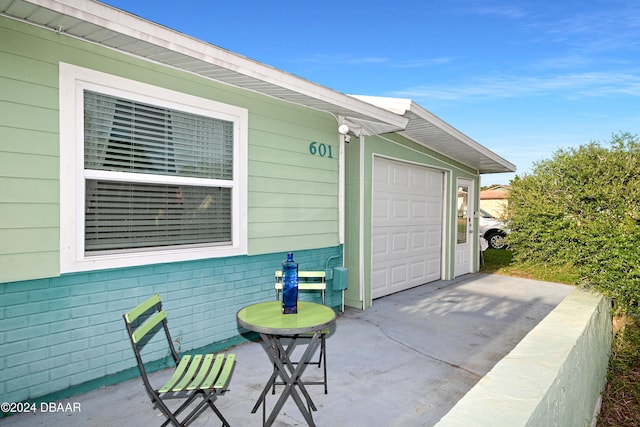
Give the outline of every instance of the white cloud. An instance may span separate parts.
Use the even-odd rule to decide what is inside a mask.
[[[613,1],[605,7],[586,7],[579,10],[572,9],[563,11],[559,13],[549,13],[538,17],[535,22],[530,22],[529,26],[537,31],[540,39],[572,46],[582,51],[606,51],[637,48],[640,44],[640,2]],[[562,3],[558,2],[557,7],[562,8]],[[562,17],[556,19],[556,14]]]
[[[300,60],[302,62],[317,63],[337,65],[350,65],[373,64],[380,64],[389,63],[391,60],[385,57],[367,56],[360,57],[347,55],[339,55],[318,54],[304,58]]]
[[[532,96],[560,95],[568,98],[595,97],[617,95],[640,96],[640,73],[634,72],[586,72],[549,76],[516,76],[508,75],[477,78],[464,84],[434,85],[422,85],[392,92],[391,96],[408,97],[414,99],[421,99],[455,101],[466,99],[480,98],[484,99],[493,98],[514,98]]]
[[[343,55],[337,55],[318,54],[301,59],[300,62],[317,63],[331,65],[347,66],[368,65],[376,64],[383,65],[393,68],[423,68],[436,66],[446,64],[452,62],[456,58],[450,57],[443,57],[412,59],[395,59],[379,56],[364,56],[360,57],[342,54]]]
[[[422,68],[435,66],[447,64],[452,62],[456,59],[452,57],[436,57],[438,58],[433,58],[410,60],[400,60],[391,62],[391,66],[395,68]]]
[[[470,14],[488,17],[493,17],[511,19],[519,19],[527,17],[529,13],[527,10],[521,7],[514,5],[510,2],[491,0],[461,0],[456,3],[453,3],[453,9],[456,13],[466,15]]]
[[[509,6],[481,6],[477,7],[472,11],[480,15],[488,16],[492,16],[511,19],[518,19],[526,17],[527,13],[522,9],[511,5]]]

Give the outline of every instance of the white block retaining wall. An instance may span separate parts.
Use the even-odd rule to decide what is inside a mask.
[[[459,401],[454,408],[440,420],[436,427],[490,427],[552,427],[591,426],[596,409],[599,405],[600,395],[607,381],[607,370],[611,347],[612,325],[609,300],[598,294],[576,289],[544,319],[506,356]]]

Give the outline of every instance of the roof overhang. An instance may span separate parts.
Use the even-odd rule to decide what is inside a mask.
[[[115,8],[92,0],[0,0],[0,15],[6,16],[119,51],[131,55],[178,69],[233,86],[252,91],[317,110],[333,114],[336,118],[340,116],[368,122],[388,132],[403,129],[408,119],[344,94],[242,56]]]
[[[410,99],[365,96],[353,95],[354,97],[408,118],[409,122],[405,129],[397,132],[413,141],[476,170],[481,174],[513,172],[517,169],[514,165],[462,133]]]
[[[258,62],[115,8],[92,0],[0,0],[0,15],[28,23],[137,57],[230,85],[330,114],[358,129],[361,135],[370,135],[397,132],[409,138],[482,173],[512,172],[516,169],[513,165],[471,139],[410,100],[350,96]]]

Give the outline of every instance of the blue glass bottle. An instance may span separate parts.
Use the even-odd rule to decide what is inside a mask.
[[[288,253],[287,260],[283,262],[283,314],[293,314],[297,313],[298,285],[298,263],[293,260],[293,253]]]

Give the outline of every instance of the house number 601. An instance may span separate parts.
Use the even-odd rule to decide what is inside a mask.
[[[314,141],[309,144],[309,151],[311,155],[319,155],[320,157],[324,157],[333,158],[332,153],[332,145],[327,145],[323,143],[319,143]]]

